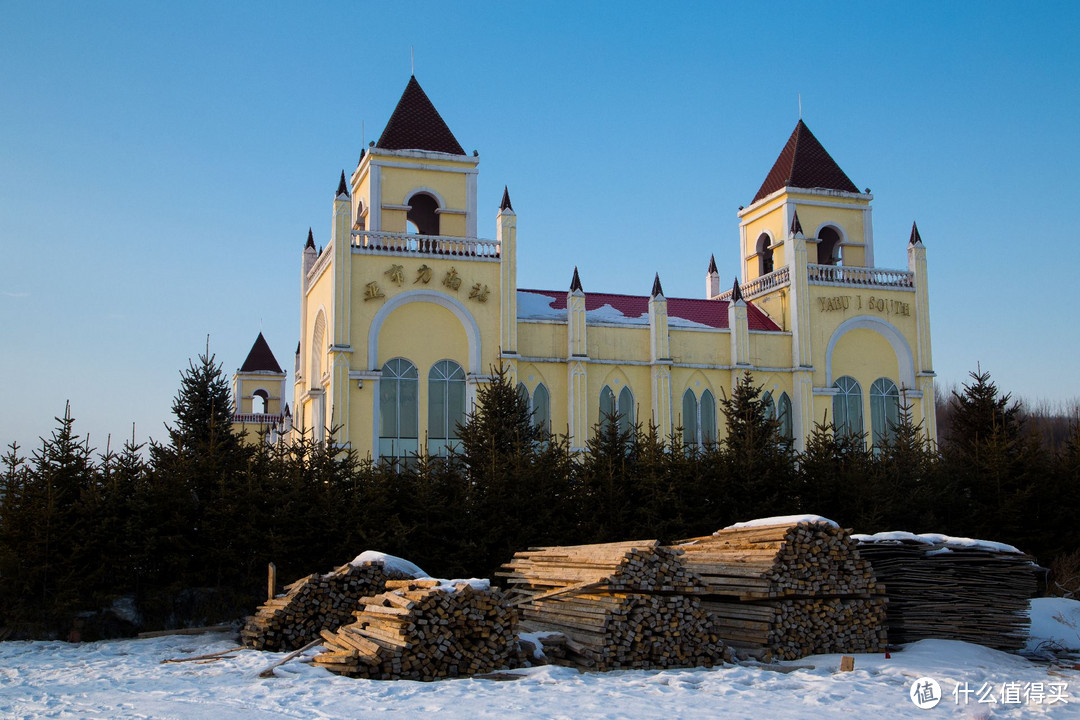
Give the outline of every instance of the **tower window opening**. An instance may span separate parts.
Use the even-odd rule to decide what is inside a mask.
[[[411,197],[408,203],[410,208],[407,214],[407,228],[410,233],[426,235],[439,235],[439,215],[435,212],[439,209],[438,200],[426,193],[417,193]]]
[[[759,275],[763,276],[774,271],[774,264],[773,251],[770,246],[771,242],[767,234],[763,233],[758,237],[756,249],[759,265]]]
[[[267,414],[268,402],[269,397],[267,391],[259,389],[252,394],[252,413],[257,414]]]
[[[838,231],[834,227],[827,226],[820,229],[818,235],[817,256],[817,263],[824,265],[835,265],[840,263],[840,247],[841,237]]]

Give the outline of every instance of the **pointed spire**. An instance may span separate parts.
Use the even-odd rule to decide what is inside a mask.
[[[570,288],[570,292],[578,291],[583,292],[582,284],[579,277],[578,268],[575,266],[571,283]]]
[[[652,298],[656,298],[658,296],[663,296],[663,292],[658,273],[656,273],[652,289],[651,296]]]
[[[508,187],[504,185],[504,191],[500,205],[500,211],[513,210],[512,206],[508,192]]]
[[[913,222],[909,245],[919,245],[923,244],[922,240],[917,227],[917,223]]]
[[[240,368],[240,372],[251,372],[268,371],[278,373],[283,373],[262,333],[260,331],[248,355],[243,364]]]
[[[796,210],[793,212],[792,223],[791,221],[790,231],[793,236],[797,236],[803,234],[804,232]]]
[[[808,189],[821,188],[854,193],[859,193],[858,189],[810,131],[801,118],[755,197],[753,203],[785,187],[792,187]]]
[[[358,162],[358,164],[363,161],[363,160],[366,155],[366,148],[362,148],[360,156]]]
[[[710,257],[710,262],[708,267],[707,274],[711,275],[714,274],[718,274],[718,269],[715,260],[715,256],[711,254]]]
[[[737,277],[735,277],[732,291],[731,302],[743,302],[743,297],[741,291],[740,285]]]
[[[343,194],[348,197],[350,193],[347,185],[344,171],[342,170],[341,174],[338,188],[335,197],[339,196]]]
[[[375,147],[390,150],[424,150],[459,155],[466,154],[414,76],[411,76],[406,88]]]
[[[305,249],[310,248],[314,250],[315,246],[313,238],[313,233],[311,228],[309,228],[309,231],[305,245]]]

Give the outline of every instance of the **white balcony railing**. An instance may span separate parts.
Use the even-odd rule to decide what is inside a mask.
[[[787,265],[772,272],[740,285],[740,290],[744,298],[748,300],[788,285],[790,281],[790,269]],[[718,295],[716,299],[729,300],[732,294],[730,289]]]
[[[283,416],[278,414],[260,413],[233,413],[233,423],[261,424],[262,425],[273,425],[282,421]]]
[[[807,264],[808,281],[812,284],[854,286],[899,289],[912,289],[914,285],[914,274],[909,271],[829,265]]]
[[[370,231],[353,231],[352,236],[352,248],[354,252],[409,254],[425,254],[460,257],[499,259],[500,253],[500,244],[495,241],[482,239]]]

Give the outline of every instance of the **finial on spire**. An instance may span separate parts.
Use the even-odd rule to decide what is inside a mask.
[[[718,274],[717,266],[715,261],[715,257],[712,253],[710,256],[710,261],[707,272],[708,275]]]
[[[731,301],[734,302],[739,302],[743,301],[743,297],[741,291],[740,284],[736,275],[733,286]]]
[[[923,243],[919,232],[917,226],[916,222],[913,222],[909,245],[922,245]]]
[[[343,194],[349,197],[349,192],[346,181],[344,170],[342,170],[341,174],[338,188],[335,197],[339,196]]]
[[[315,246],[313,238],[313,233],[311,228],[309,228],[309,232],[307,238],[307,240],[305,245],[305,249],[310,248],[314,250]]]
[[[799,235],[803,234],[803,229],[800,221],[798,217],[797,210],[793,211],[792,223],[791,221],[790,231],[792,235]]]
[[[578,271],[578,268],[575,266],[571,283],[570,288],[571,292],[579,291],[583,292],[583,290]]]
[[[663,296],[663,292],[658,273],[658,271],[655,276],[651,294],[652,299],[658,296]]]
[[[513,210],[512,206],[508,192],[508,187],[504,185],[504,192],[501,201],[499,209],[503,211],[506,210]]]

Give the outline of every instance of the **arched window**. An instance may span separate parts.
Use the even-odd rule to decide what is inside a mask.
[[[687,389],[683,395],[682,404],[682,413],[683,441],[685,446],[695,446],[699,445],[701,441],[700,428],[698,418],[699,404],[692,390]]]
[[[838,391],[833,398],[833,421],[837,433],[863,436],[864,431],[862,397],[860,384],[853,378],[849,376],[843,376],[836,380],[833,387]]]
[[[782,438],[788,441],[793,440],[793,426],[792,409],[791,400],[786,392],[780,396],[778,404],[778,411],[779,433]]]
[[[759,263],[759,275],[765,275],[772,272],[774,267],[773,251],[770,246],[770,239],[767,234],[763,233],[758,237],[756,249]]]
[[[841,237],[838,231],[834,228],[830,226],[825,226],[818,232],[817,259],[817,263],[825,265],[837,265],[840,259],[840,247]]]
[[[765,414],[769,419],[773,420],[777,419],[776,407],[775,402],[773,399],[771,391],[768,391],[764,393],[762,400],[765,410]]]
[[[716,420],[716,411],[715,400],[710,390],[707,389],[702,392],[699,408],[699,414],[701,433],[703,444],[708,445],[716,443],[718,439]]]
[[[404,458],[418,453],[418,373],[416,367],[409,361],[403,358],[394,358],[384,364],[379,385],[380,428],[379,449],[379,457]]]
[[[525,406],[531,409],[531,401],[527,387],[523,383],[519,382],[517,385],[516,390],[519,398]]]
[[[433,455],[447,455],[449,449],[457,444],[458,433],[457,425],[465,422],[465,400],[466,396],[465,375],[460,365],[450,360],[443,360],[434,365],[429,374],[428,403],[428,454]]]
[[[636,419],[635,407],[633,395],[628,386],[624,386],[619,395],[617,406],[619,432],[626,433],[632,432],[634,423]]]
[[[429,194],[421,192],[414,195],[407,201],[410,208],[407,214],[407,221],[415,227],[417,233],[424,235],[439,235],[439,216],[436,212],[439,208],[438,201]]]
[[[364,206],[363,201],[358,199],[355,211],[355,218],[353,228],[354,231],[365,231],[366,221],[364,215]]]
[[[313,389],[320,388],[322,375],[321,360],[326,351],[325,334],[325,327],[326,323],[324,314],[321,310],[317,316],[313,328],[311,350],[309,360],[309,387]]]
[[[887,378],[878,378],[872,385],[870,391],[870,398],[872,422],[872,438],[875,446],[882,444],[891,439],[900,420],[900,406],[898,389],[894,382]]]
[[[534,422],[546,436],[551,433],[550,400],[549,392],[542,383],[537,385],[533,395],[533,400],[532,405]]]
[[[265,389],[257,389],[252,396],[252,413],[257,414],[266,414],[267,412],[269,395]]]

